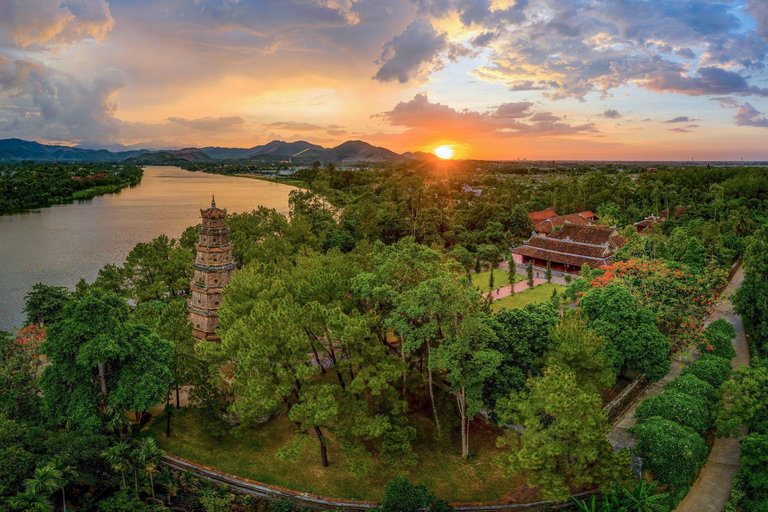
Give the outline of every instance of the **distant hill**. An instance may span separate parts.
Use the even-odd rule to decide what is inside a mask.
[[[247,148],[229,148],[219,147],[187,148],[179,150],[139,150],[112,152],[104,149],[100,150],[43,144],[17,139],[0,139],[0,162],[39,161],[48,162],[65,161],[112,162],[127,161],[141,165],[170,164],[182,160],[200,162],[231,160],[277,163],[285,161],[300,164],[310,164],[315,161],[349,164],[368,162],[421,160],[435,159],[434,155],[421,152],[398,154],[386,148],[375,146],[361,140],[349,141],[332,148],[327,148],[304,141],[290,142],[275,140],[263,145]]]
[[[29,160],[45,162],[68,161],[84,161],[93,162],[120,161],[146,153],[148,150],[123,151],[114,153],[106,150],[85,149],[66,146],[40,144],[36,142],[17,139],[1,139],[0,144],[0,162],[16,162]]]

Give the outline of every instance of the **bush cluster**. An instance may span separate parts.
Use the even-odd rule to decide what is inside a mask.
[[[736,352],[732,342],[736,335],[735,330],[731,323],[723,319],[718,319],[710,324],[704,332],[704,339],[700,347],[701,353],[705,355],[709,354],[727,359],[729,361],[736,357]]]
[[[693,375],[708,383],[717,389],[730,377],[732,370],[730,360],[714,355],[704,355],[702,358],[688,366],[682,373],[682,375]]]
[[[711,425],[709,404],[702,398],[685,394],[675,391],[665,391],[664,393],[650,397],[641,403],[634,415],[638,422],[644,422],[653,417],[659,417],[689,428],[703,436]]]
[[[629,430],[639,441],[636,449],[644,458],[644,466],[653,472],[656,478],[662,482],[682,486],[691,483],[695,478],[699,470],[707,460],[709,449],[704,439],[690,428],[659,417],[653,417],[643,423],[636,425]]]
[[[680,376],[668,384],[663,393],[646,399],[637,409],[635,417],[639,423],[629,430],[639,440],[635,451],[643,457],[645,466],[653,472],[659,481],[677,486],[684,486],[693,482],[699,470],[706,461],[709,449],[704,437],[713,424],[712,410],[719,402],[719,387],[731,376],[730,360],[717,355],[707,354],[687,367]],[[711,324],[706,335],[711,344],[721,353],[725,352],[725,344],[732,348],[731,343],[733,328],[728,322],[718,321]]]

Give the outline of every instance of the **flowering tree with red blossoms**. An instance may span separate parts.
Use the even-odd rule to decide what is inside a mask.
[[[719,289],[726,283],[726,272],[717,268],[707,268],[702,276],[688,271],[685,266],[677,265],[672,266],[660,260],[631,259],[600,267],[605,271],[603,275],[592,280],[591,287],[604,287],[611,283],[620,283],[629,288],[632,293],[639,298],[641,305],[656,313],[658,329],[669,337],[674,347],[701,341],[703,328],[702,323],[717,298]]]

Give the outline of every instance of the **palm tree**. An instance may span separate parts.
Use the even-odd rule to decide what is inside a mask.
[[[66,495],[65,490],[66,486],[77,474],[73,467],[68,465],[64,465],[57,459],[54,463],[55,468],[60,471],[62,475],[60,483],[60,488],[62,495],[62,508],[64,512],[67,512],[66,503]]]
[[[107,449],[102,455],[107,459],[107,461],[113,470],[120,473],[122,478],[122,486],[126,487],[125,472],[131,469],[130,459],[129,456],[130,446],[125,441],[121,441],[120,443]]]
[[[736,232],[739,237],[745,232],[752,226],[753,222],[746,207],[742,206],[732,212],[731,217],[734,223],[734,228]]]
[[[666,509],[661,502],[665,500],[668,496],[667,494],[652,494],[658,482],[653,482],[649,486],[645,480],[640,480],[638,486],[631,492],[625,488],[623,489],[624,501],[627,505],[628,510],[636,512],[659,512]]]
[[[48,495],[44,494],[39,494],[29,489],[22,493],[18,493],[15,497],[11,498],[7,501],[8,505],[13,509],[26,512],[53,512],[53,506],[50,501]]]
[[[159,448],[155,439],[151,437],[149,437],[144,440],[144,446],[139,449],[137,456],[138,462],[149,475],[150,479],[152,497],[155,498],[153,475],[158,469],[160,463],[160,459],[164,456],[164,451]]]
[[[25,486],[27,490],[35,494],[44,495],[49,495],[58,490],[62,482],[62,472],[57,469],[53,464],[50,463],[44,466],[36,468],[34,472],[33,477],[25,481]]]

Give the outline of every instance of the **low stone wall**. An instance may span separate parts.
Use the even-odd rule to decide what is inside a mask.
[[[641,374],[637,377],[609,403],[604,408],[608,414],[608,419],[610,423],[614,423],[635,401],[646,390],[650,383],[645,376]]]
[[[353,512],[363,512],[380,509],[380,504],[376,502],[349,500],[330,498],[306,493],[302,493],[258,482],[222,472],[167,453],[161,460],[161,464],[173,470],[181,472],[190,472],[195,476],[209,481],[218,485],[225,484],[234,491],[270,500],[279,500],[286,499],[304,508],[319,510],[337,510]],[[539,512],[572,509],[572,505],[568,503],[558,504],[545,501],[523,504],[453,504],[455,511],[460,512]],[[574,494],[574,497],[586,500],[590,496],[598,493],[597,489]]]

